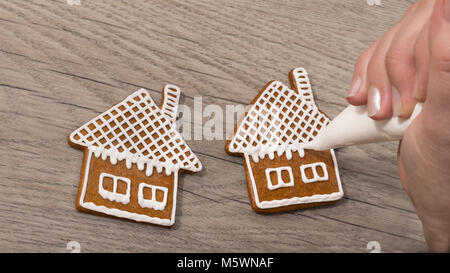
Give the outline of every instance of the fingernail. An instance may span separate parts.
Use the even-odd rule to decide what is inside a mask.
[[[400,115],[402,110],[402,105],[400,93],[396,87],[392,86],[392,97],[393,115],[396,116],[396,117]]]
[[[348,92],[346,95],[346,98],[349,98],[355,96],[358,91],[360,87],[361,83],[362,82],[360,77],[357,75],[354,79]]]
[[[368,116],[371,117],[375,116],[379,111],[381,106],[381,95],[379,89],[375,87],[370,87],[368,94]]]
[[[444,10],[444,17],[446,21],[450,22],[450,0],[446,0],[444,4],[445,5]]]

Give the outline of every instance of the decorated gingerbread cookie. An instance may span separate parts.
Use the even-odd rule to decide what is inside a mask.
[[[124,218],[136,221],[166,226],[173,226],[175,217],[178,177],[181,171],[196,172],[200,171],[202,166],[199,160],[182,138],[176,129],[176,116],[180,92],[179,88],[173,85],[166,85],[163,89],[163,97],[161,106],[157,106],[145,89],[140,89],[115,106],[85,124],[70,134],[68,141],[71,146],[84,150],[84,154],[76,206],[81,211]]]
[[[302,148],[302,144],[309,142],[329,123],[329,119],[316,107],[306,71],[302,68],[296,68],[289,73],[292,90],[279,81],[268,82],[252,102],[250,107],[237,125],[225,148],[228,153],[234,155],[243,155],[247,182],[247,186],[252,208],[258,212],[276,212],[315,206],[335,202],[342,198],[343,194],[336,158],[333,150],[322,151],[306,150]]]

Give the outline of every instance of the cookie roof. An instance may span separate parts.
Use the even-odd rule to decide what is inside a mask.
[[[297,68],[291,72],[291,80],[294,91],[278,81],[274,81],[268,84],[259,94],[237,128],[228,146],[229,153],[245,153],[251,155],[255,161],[267,155],[273,159],[275,152],[279,156],[286,152],[289,159],[293,151],[303,152],[301,144],[311,141],[318,133],[321,129],[329,123],[329,119],[322,113],[318,109],[315,105],[308,77],[306,71],[302,68]]]
[[[159,173],[165,168],[166,174],[182,169],[195,172],[201,170],[202,166],[199,160],[182,138],[176,129],[176,116],[180,91],[179,87],[172,85],[165,85],[164,90],[163,103],[159,108],[145,89],[140,89],[129,96],[123,101],[108,110],[85,124],[73,132],[69,138],[71,143],[91,149],[97,157],[101,155],[104,160],[109,157],[112,164],[116,164],[117,160],[126,159],[127,168],[131,168],[131,163],[136,163],[139,170],[146,168],[146,174],[151,176],[154,166]]]

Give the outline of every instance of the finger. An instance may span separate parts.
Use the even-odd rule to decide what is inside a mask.
[[[367,79],[367,72],[369,63],[371,60],[380,43],[385,43],[393,38],[391,37],[384,37],[394,35],[395,31],[395,25],[385,36],[378,40],[374,43],[360,55],[358,59],[355,64],[353,79],[349,89],[346,95],[346,98],[350,104],[355,105],[363,105],[367,104],[367,98],[369,85]],[[401,20],[404,20],[405,17],[409,16],[410,13],[416,9],[417,3],[414,3],[407,11],[404,15]]]
[[[384,35],[380,40],[378,45],[369,62],[367,69],[367,76],[366,85],[362,88],[367,88],[368,95],[367,98],[367,102],[368,116],[376,120],[382,120],[392,116],[391,84],[387,73],[385,60],[387,52],[398,27],[399,26],[395,26]]]
[[[450,1],[440,0],[436,2],[436,6],[432,18],[430,19],[429,38],[429,43],[431,67],[431,72],[439,72],[442,74],[450,74]],[[440,95],[445,94],[446,98],[450,99],[447,93],[439,92]],[[445,85],[445,89],[449,90],[449,85]],[[444,79],[443,79],[438,82],[441,84]]]
[[[414,89],[413,96],[417,101],[424,102],[426,98],[426,93],[428,82],[430,65],[429,42],[428,38],[429,34],[429,23],[428,21],[420,33],[416,42],[414,56],[415,54],[415,64],[416,74],[414,82]]]
[[[427,92],[427,96],[423,110],[423,115],[424,123],[430,130],[429,134],[435,137],[440,137],[448,141],[448,136],[450,132],[449,126],[441,126],[436,124],[450,124],[450,93],[450,5],[450,1],[437,0],[435,6],[434,12],[430,20],[429,37],[430,61],[430,71]]]
[[[392,85],[392,103],[394,116],[409,117],[413,111],[416,101],[413,96],[415,78],[416,74],[414,56],[415,43],[424,25],[425,25],[431,14],[433,6],[433,1],[419,1],[416,8],[410,12],[409,16],[405,16],[399,25],[396,34],[393,39],[386,55],[386,67],[389,78]]]
[[[376,41],[359,56],[355,64],[354,68],[354,72],[352,82],[346,96],[348,102],[353,105],[365,105],[367,102],[367,89],[362,87],[366,86],[367,74],[367,67],[370,60],[377,46],[378,41]]]

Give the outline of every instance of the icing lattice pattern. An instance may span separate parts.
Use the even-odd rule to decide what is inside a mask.
[[[113,165],[118,160],[126,159],[129,169],[132,163],[136,163],[141,171],[147,163],[147,175],[151,174],[153,167],[156,167],[159,172],[165,167],[167,173],[180,169],[198,172],[201,168],[201,163],[176,130],[175,117],[180,92],[177,86],[167,85],[164,91],[165,99],[171,101],[169,107],[162,106],[164,112],[156,105],[146,90],[140,89],[128,97],[123,101],[79,128],[69,136],[72,143],[91,148],[98,157],[100,153],[104,159],[109,156]]]
[[[298,76],[299,82],[298,87],[304,86],[303,92],[299,87],[299,92],[293,90],[287,87],[283,83],[276,81],[272,82],[261,94],[243,119],[231,141],[229,147],[230,152],[245,153],[255,156],[263,157],[268,154],[272,158],[275,152],[279,155],[285,152],[289,153],[292,151],[298,151],[302,152],[301,143],[306,143],[312,140],[319,132],[323,128],[329,123],[329,119],[323,114],[318,109],[315,105],[307,76],[306,71],[296,69],[298,73],[294,74]]]

